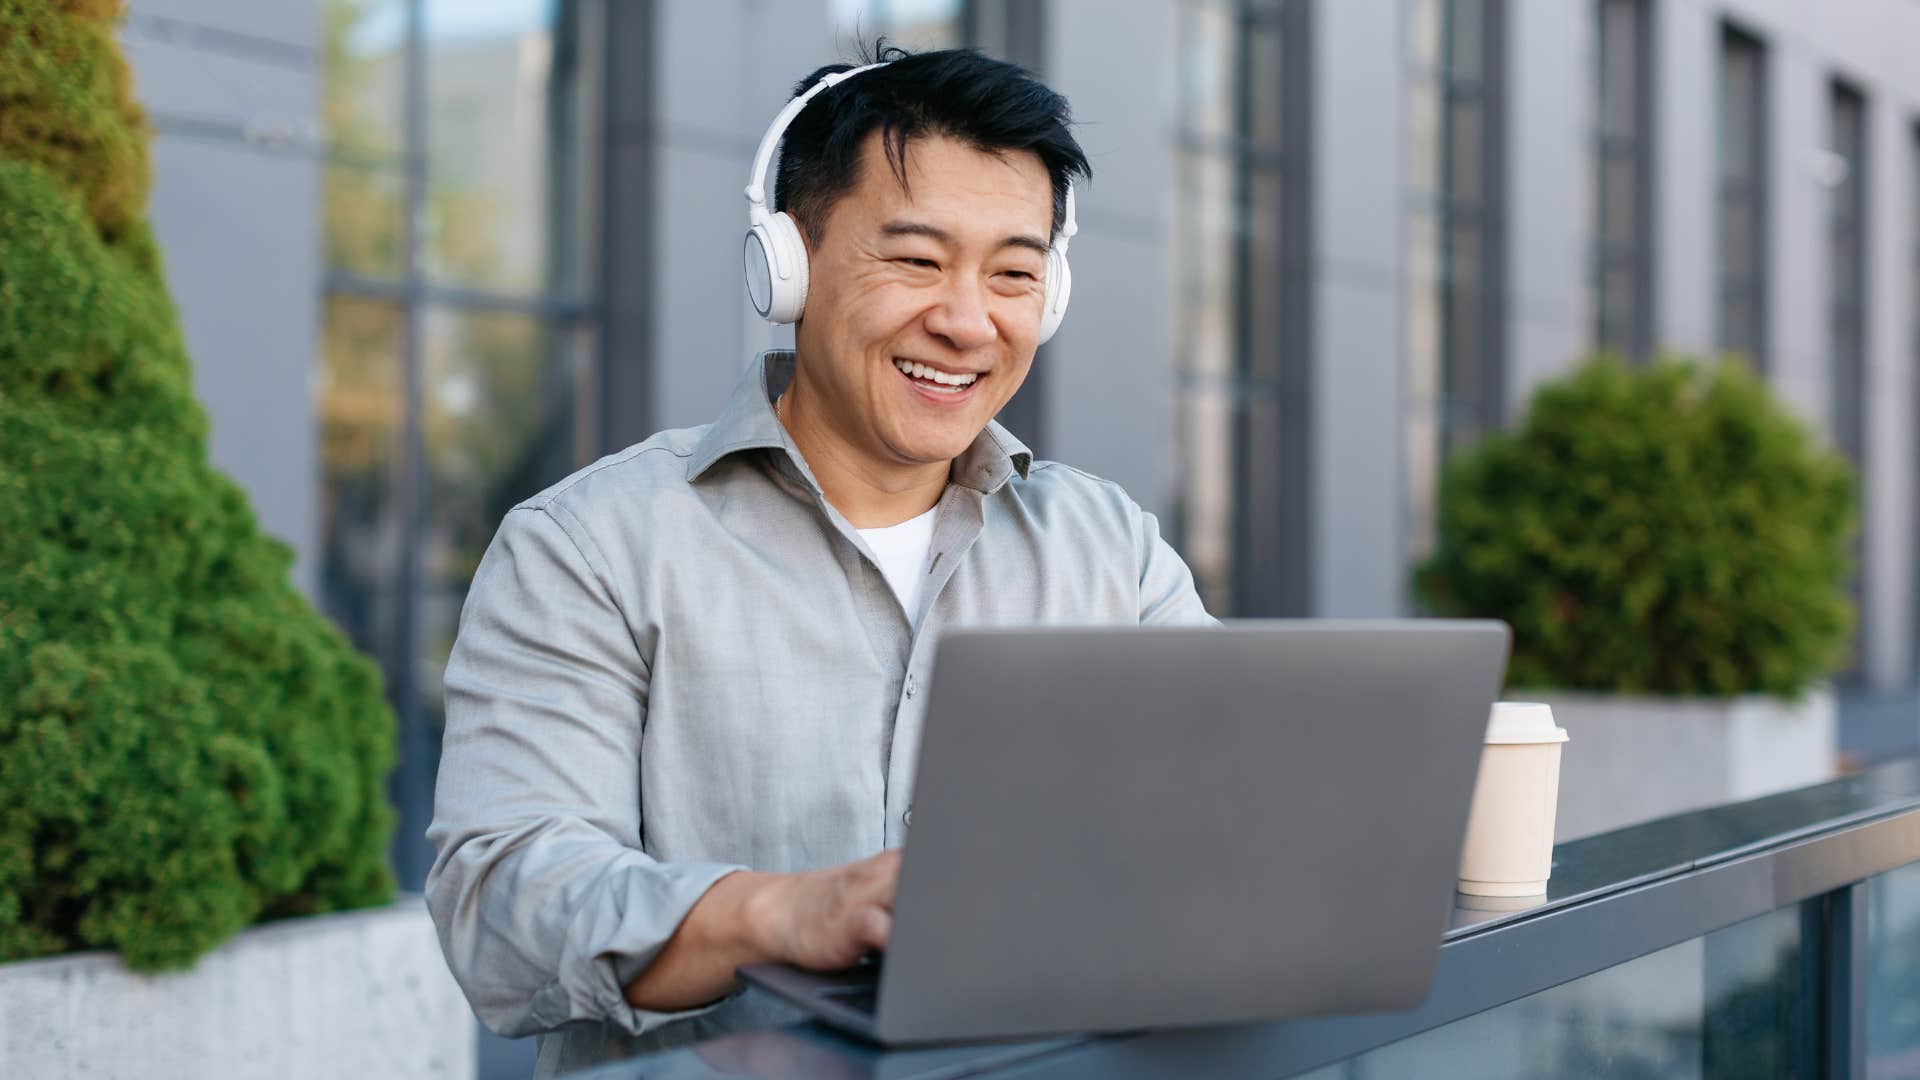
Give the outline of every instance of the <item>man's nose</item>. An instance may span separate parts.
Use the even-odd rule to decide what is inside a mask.
[[[997,336],[997,329],[987,310],[982,286],[978,282],[959,280],[948,283],[940,302],[927,314],[926,327],[929,332],[945,339],[956,349],[969,350],[990,344]]]

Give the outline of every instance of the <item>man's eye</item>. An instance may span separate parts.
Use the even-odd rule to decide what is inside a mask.
[[[1010,270],[1002,272],[1006,275],[1021,280],[1037,280],[1036,276],[1028,271],[1020,270]]]
[[[935,268],[937,264],[928,259],[913,257],[896,258],[894,261],[919,268]]]

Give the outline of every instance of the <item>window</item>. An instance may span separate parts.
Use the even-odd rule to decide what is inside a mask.
[[[1433,547],[1438,476],[1446,456],[1504,422],[1502,109],[1504,6],[1499,0],[1411,0],[1409,7],[1408,283],[1406,288],[1408,545],[1413,560],[1425,557]]]
[[[1833,437],[1836,448],[1846,455],[1860,473],[1863,500],[1873,497],[1864,482],[1866,465],[1865,254],[1866,181],[1865,104],[1859,93],[1838,81],[1831,86],[1829,106],[1829,157],[1827,223],[1828,294],[1828,343]],[[1864,601],[1862,570],[1857,569],[1850,585],[1859,620],[1853,653],[1854,669],[1849,675],[1857,675],[1868,628],[1868,609]],[[1864,534],[1854,542],[1856,561],[1864,555]]]
[[[1305,2],[1266,3],[1187,0],[1176,7],[1178,107],[1175,165],[1173,337],[1178,385],[1175,423],[1178,482],[1172,529],[1208,609],[1218,615],[1302,614],[1306,609],[1306,331]]]
[[[1652,322],[1652,71],[1647,0],[1601,0],[1598,5],[1597,100],[1593,169],[1592,258],[1589,283],[1595,347],[1642,360],[1651,352]]]
[[[325,10],[323,107],[329,141],[322,200],[327,270],[318,400],[323,444],[322,570],[324,606],[356,643],[381,661],[401,724],[401,764],[393,783],[402,818],[395,856],[402,882],[416,887],[427,867],[423,840],[442,722],[441,676],[471,575],[507,508],[587,462],[599,451],[591,238],[595,233],[588,132],[598,123],[598,4],[587,0],[512,0],[475,7],[453,0],[330,0]]]
[[[1766,315],[1767,248],[1764,218],[1768,198],[1765,162],[1768,120],[1764,47],[1757,40],[1728,26],[1722,33],[1719,94],[1718,239],[1718,343],[1722,351],[1744,356],[1762,371],[1767,363]]]
[[[1920,123],[1911,128],[1911,164],[1909,173],[1912,196],[1910,215],[1909,309],[1912,325],[1909,332],[1910,370],[1915,395],[1914,430],[1920,432]],[[1915,662],[1912,678],[1920,686],[1920,544],[1910,544],[1915,557],[1912,606],[1914,658]],[[1920,455],[1915,456],[1912,476],[1916,520],[1913,529],[1920,533]]]
[[[1836,444],[1859,467],[1865,467],[1865,256],[1866,216],[1865,105],[1859,92],[1837,82],[1831,90],[1829,143],[1832,169],[1828,197],[1828,245],[1829,345],[1833,401],[1833,428]]]

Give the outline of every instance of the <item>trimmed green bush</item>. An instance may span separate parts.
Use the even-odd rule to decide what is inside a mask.
[[[192,395],[189,365],[145,218],[145,129],[112,35],[116,3],[0,0],[0,508],[0,936],[0,962],[90,947],[112,949],[141,970],[184,966],[244,926],[261,919],[385,903],[394,889],[385,854],[393,818],[383,795],[395,730],[377,672],[289,584],[290,550],[260,531],[243,493],[207,461],[207,420]]]
[[[1416,596],[1436,614],[1504,618],[1515,630],[1510,685],[1630,693],[1724,696],[1755,692],[1795,697],[1844,662],[1854,614],[1845,587],[1851,573],[1856,494],[1852,465],[1820,445],[1744,366],[1673,358],[1640,369],[1602,359],[1538,390],[1521,425],[1457,456],[1442,476],[1436,552],[1415,574]]]

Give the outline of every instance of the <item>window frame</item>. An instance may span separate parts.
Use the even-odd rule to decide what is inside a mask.
[[[1183,408],[1196,395],[1225,393],[1230,410],[1226,564],[1223,581],[1199,583],[1214,614],[1224,617],[1297,616],[1310,613],[1311,366],[1310,259],[1311,199],[1311,3],[1307,0],[1186,0],[1175,8],[1230,8],[1238,28],[1230,80],[1233,115],[1231,135],[1205,135],[1176,122],[1175,200],[1184,199],[1184,172],[1204,160],[1230,165],[1233,209],[1241,223],[1261,215],[1278,224],[1278,242],[1258,252],[1249,228],[1235,227],[1232,253],[1231,369],[1223,375],[1193,369],[1175,331],[1175,498],[1169,529],[1177,546],[1189,551],[1197,520],[1188,495],[1199,454]],[[1263,143],[1255,133],[1254,88],[1267,83],[1253,73],[1255,40],[1272,42],[1281,102],[1276,142]],[[1176,320],[1184,309],[1186,283],[1177,249],[1172,282]],[[1275,203],[1255,204],[1261,180],[1268,180]],[[1259,282],[1272,283],[1279,295],[1256,294]],[[1245,32],[1257,24],[1277,31],[1267,36]],[[1270,338],[1256,324],[1272,325]]]
[[[1658,145],[1654,101],[1657,91],[1652,12],[1649,0],[1596,0],[1595,93],[1591,178],[1594,187],[1588,279],[1593,348],[1597,351],[1615,351],[1630,359],[1645,362],[1653,351],[1657,269],[1653,256],[1657,214],[1654,158]],[[1633,33],[1631,133],[1608,132],[1605,118],[1612,66],[1608,53],[1607,14],[1616,8],[1632,12]],[[1609,242],[1604,224],[1609,190],[1608,163],[1628,160],[1633,214],[1629,243],[1623,248]],[[1617,337],[1608,317],[1608,274],[1625,270],[1631,312],[1625,333]]]
[[[1419,56],[1410,37],[1405,49],[1405,94],[1409,101],[1424,88],[1437,92],[1437,191],[1404,184],[1408,220],[1426,219],[1433,231],[1437,270],[1431,282],[1409,273],[1403,290],[1402,315],[1408,320],[1404,373],[1413,387],[1430,382],[1436,395],[1430,402],[1405,393],[1403,427],[1410,432],[1422,421],[1432,424],[1432,447],[1422,447],[1410,435],[1402,449],[1402,549],[1410,566],[1427,557],[1436,538],[1439,477],[1452,453],[1505,426],[1508,414],[1507,299],[1507,104],[1509,7],[1505,0],[1410,0],[1408,11],[1421,2],[1435,4],[1440,18],[1438,57]],[[1477,248],[1471,316],[1478,353],[1469,367],[1456,355],[1460,312],[1455,301],[1454,237],[1463,225],[1473,230]],[[1453,152],[1456,103],[1474,101],[1479,140],[1474,152],[1478,199],[1464,199],[1454,188],[1458,164]],[[1480,5],[1480,42],[1477,73],[1464,78],[1452,70],[1453,18],[1460,4]],[[1434,290],[1436,341],[1415,343],[1411,315],[1419,288]],[[1424,345],[1430,345],[1435,371],[1417,372]],[[1418,458],[1424,449],[1433,455],[1426,478]],[[1470,397],[1458,391],[1467,376],[1476,392]],[[1419,260],[1409,239],[1408,262],[1417,267]]]
[[[1770,370],[1771,339],[1768,315],[1772,268],[1769,217],[1772,198],[1770,169],[1772,105],[1770,88],[1771,58],[1766,39],[1731,21],[1721,22],[1718,61],[1715,187],[1715,294],[1716,346],[1722,353],[1733,353],[1727,318],[1730,282],[1737,280],[1749,296],[1747,335],[1754,345],[1747,355],[1757,372],[1764,374]],[[1745,159],[1746,175],[1732,175],[1724,153],[1728,120],[1725,70],[1736,52],[1746,52],[1753,60],[1753,83],[1750,96],[1752,141]],[[1726,207],[1737,194],[1749,202],[1752,228],[1747,240],[1753,268],[1743,279],[1728,271],[1729,239],[1725,233]],[[1731,190],[1744,185],[1743,193]]]

